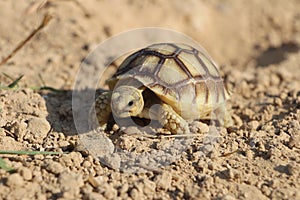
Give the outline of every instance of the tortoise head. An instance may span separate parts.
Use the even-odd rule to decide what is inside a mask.
[[[142,91],[134,87],[130,86],[120,86],[115,89],[112,94],[111,101],[111,106],[113,114],[117,117],[123,118],[131,116],[136,116],[142,112],[144,106],[144,102],[142,94]]]

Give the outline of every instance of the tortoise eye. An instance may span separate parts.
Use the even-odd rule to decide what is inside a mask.
[[[133,101],[129,101],[128,104],[128,106],[132,107],[130,106],[132,106],[134,102]]]

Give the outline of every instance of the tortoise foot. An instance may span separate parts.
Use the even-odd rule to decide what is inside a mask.
[[[158,114],[159,114],[158,118],[161,124],[173,134],[186,134],[190,133],[189,127],[187,122],[174,111],[172,107],[166,104],[163,104],[160,109]]]

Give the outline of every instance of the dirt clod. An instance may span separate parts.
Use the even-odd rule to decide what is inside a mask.
[[[280,0],[264,1],[259,0],[245,1],[222,0],[202,1],[165,1],[161,0],[131,1],[116,0],[112,3],[108,1],[38,1],[0,1],[0,59],[4,58],[39,25],[45,13],[51,13],[53,19],[0,68],[0,150],[29,151],[55,151],[64,153],[59,155],[43,155],[1,154],[1,158],[14,172],[0,168],[0,199],[60,199],[220,199],[224,200],[281,199],[300,199],[300,81],[300,21],[299,14],[300,2],[296,0],[284,1]],[[158,29],[151,33],[144,25],[172,29],[185,34],[204,47],[218,65],[226,87],[230,90],[231,98],[226,104],[234,122],[232,127],[224,128],[216,120],[200,119],[189,124],[191,135],[174,135],[154,123],[148,128],[149,121],[132,118],[140,126],[121,124],[119,119],[109,119],[106,132],[96,126],[94,130],[87,130],[89,120],[86,112],[90,110],[93,99],[104,89],[109,89],[104,83],[114,72],[127,55],[124,49],[132,47],[131,52],[149,43],[170,41],[181,42],[179,37],[174,38]],[[113,46],[109,45],[92,55],[95,49],[117,38],[121,39]],[[148,32],[143,39],[131,29]],[[124,54],[109,66],[117,52]],[[128,35],[122,39],[119,34],[124,31]],[[93,80],[93,88],[86,85]],[[80,81],[80,87],[74,87]],[[86,71],[80,71],[87,66]],[[79,94],[77,99],[73,94]],[[81,103],[76,105],[79,98]]]
[[[22,176],[20,174],[16,173],[13,174],[7,177],[6,184],[8,186],[13,188],[15,187],[19,187],[23,185],[24,184],[24,180]]]

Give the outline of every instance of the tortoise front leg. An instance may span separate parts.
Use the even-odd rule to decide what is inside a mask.
[[[111,100],[112,92],[110,91],[106,92],[104,92],[99,95],[95,102],[95,107],[96,117],[100,126],[100,127],[105,129],[107,125],[109,118],[112,112],[111,109]]]
[[[166,104],[162,104],[159,110],[158,115],[158,119],[161,124],[173,134],[186,134],[190,133],[189,127],[187,122],[180,116],[174,111],[172,107]]]

